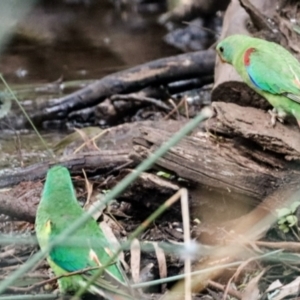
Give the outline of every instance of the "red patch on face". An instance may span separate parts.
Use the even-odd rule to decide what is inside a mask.
[[[250,48],[246,50],[244,54],[244,62],[245,66],[249,66],[250,64],[250,55],[257,50],[254,48]]]

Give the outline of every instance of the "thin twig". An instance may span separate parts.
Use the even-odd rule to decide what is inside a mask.
[[[112,101],[123,100],[130,100],[143,102],[147,102],[152,104],[156,106],[165,110],[170,111],[171,109],[171,108],[161,101],[154,98],[149,97],[145,97],[139,96],[134,94],[124,95],[117,94],[110,97],[111,102]]]
[[[191,242],[190,235],[190,220],[189,213],[188,198],[188,194],[187,189],[183,188],[182,190],[181,188],[181,206],[183,223],[184,239],[184,243],[186,247],[190,247],[189,246]],[[188,256],[185,259],[184,267],[185,279],[185,300],[190,300],[192,299],[191,290],[191,258],[192,257]]]
[[[211,287],[215,287],[214,288],[219,290],[224,291],[226,290],[228,294],[238,299],[242,299],[242,294],[239,292],[229,287],[228,288],[225,286],[214,281],[210,280],[209,279],[208,283]]]
[[[38,282],[25,288],[21,287],[16,287],[12,286],[7,289],[9,289],[14,291],[23,292],[28,292],[32,290],[37,287],[45,285],[54,282],[52,281],[56,281],[59,279],[76,275],[83,274],[89,271],[95,270],[101,268],[99,267],[90,267],[81,270],[68,273],[58,276],[52,277],[52,278],[41,281]]]

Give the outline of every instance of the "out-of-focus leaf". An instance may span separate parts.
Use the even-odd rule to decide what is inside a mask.
[[[1,24],[0,29],[0,51],[4,51],[3,50],[6,44],[12,31],[17,24],[30,10],[35,3],[37,3],[37,0],[28,0],[24,1],[16,0],[0,0],[0,8],[1,6],[0,15]]]
[[[288,222],[288,226],[291,227],[292,227],[298,223],[298,219],[297,217],[293,215],[290,215],[286,217],[286,221]]]
[[[287,208],[280,208],[282,209],[277,209],[276,211],[279,219],[280,218],[281,218],[286,216],[290,214],[291,214],[291,209]]]
[[[0,0],[0,18],[1,22],[0,31],[0,53],[3,51],[8,41],[12,31],[16,26],[19,21],[29,12],[32,7],[38,0],[28,0],[24,1],[16,0]],[[0,92],[0,119],[7,115],[10,110],[12,100],[10,96],[6,93]]]
[[[254,300],[259,299],[259,296],[260,292],[258,288],[258,284],[265,271],[264,269],[260,274],[255,277],[251,279],[244,290],[242,297],[242,300]]]
[[[300,203],[299,201],[297,201],[291,204],[291,211],[294,213],[297,209],[299,207]]]
[[[0,119],[7,115],[11,108],[12,101],[10,96],[6,93],[4,92],[0,92]]]
[[[299,291],[300,279],[300,277],[297,277],[295,280],[290,283],[286,285],[285,285],[279,289],[279,293],[273,297],[271,299],[269,296],[269,299],[276,300],[280,300],[286,297],[287,296],[297,295]]]

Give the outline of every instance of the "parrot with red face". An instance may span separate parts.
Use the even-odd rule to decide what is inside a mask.
[[[245,83],[268,101],[273,107],[271,123],[274,127],[277,118],[282,122],[287,115],[291,115],[295,117],[300,128],[300,64],[296,58],[287,50],[278,44],[261,39],[243,35],[233,35],[224,39],[218,43],[216,50],[222,62],[230,63],[239,74]]]

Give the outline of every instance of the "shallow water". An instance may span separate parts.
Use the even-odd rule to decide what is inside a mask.
[[[40,5],[34,8],[31,12],[19,25],[0,61],[0,69],[10,83],[37,83],[55,81],[62,77],[65,81],[74,80],[97,79],[107,74],[155,59],[173,54],[177,52],[162,41],[162,37],[167,31],[156,23],[159,12],[153,13],[139,13],[134,6],[123,10],[118,10],[106,1],[98,1],[89,6],[81,4],[66,5],[61,3]]]
[[[106,1],[98,1],[92,2],[88,5],[71,1],[64,3],[60,1],[50,3],[45,1],[36,6],[25,19],[20,22],[17,28],[11,36],[7,47],[0,59],[0,70],[11,87],[16,90],[19,98],[25,100],[24,107],[31,106],[32,101],[39,103],[47,99],[56,98],[64,94],[59,88],[37,91],[36,87],[45,84],[52,83],[58,80],[69,81],[78,81],[77,87],[86,81],[100,78],[108,74],[159,58],[179,53],[177,51],[164,43],[162,38],[167,31],[156,23],[157,18],[162,11],[158,5],[152,13],[140,12],[137,6],[118,9]],[[27,165],[47,158],[47,153],[35,134],[29,131],[18,133],[8,130],[14,125],[8,122],[4,127],[8,129],[5,133],[0,131],[0,169]],[[42,132],[50,147],[67,134],[59,131]],[[12,107],[16,107],[15,102]]]

